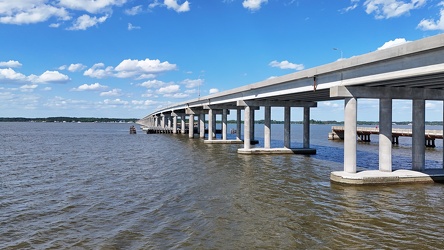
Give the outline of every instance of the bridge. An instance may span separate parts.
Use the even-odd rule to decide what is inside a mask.
[[[205,138],[205,127],[208,123],[208,136],[204,143],[240,143],[244,146],[238,149],[239,154],[258,154],[291,153],[316,154],[316,149],[310,147],[310,108],[316,108],[319,101],[344,100],[344,170],[331,173],[330,179],[335,182],[360,184],[384,182],[431,181],[444,178],[444,172],[426,169],[425,162],[425,100],[444,100],[444,34],[441,34],[387,49],[377,51],[256,83],[198,98],[159,109],[139,120],[139,124],[148,127],[172,128],[173,133],[177,133],[180,119],[180,131],[185,134],[187,121],[193,128],[197,118],[198,137]],[[379,170],[358,172],[356,164],[357,132],[357,110],[359,98],[379,99]],[[392,99],[403,99],[412,100],[412,171],[392,171]],[[271,148],[271,107],[282,107],[284,111],[284,148]],[[303,148],[290,148],[290,114],[292,106],[303,109]],[[262,107],[264,111],[264,144],[262,148],[250,146],[254,143],[254,113]],[[227,140],[227,116],[231,111],[235,111],[237,120],[237,135],[235,140]],[[215,140],[214,135],[216,115],[222,115],[222,140]],[[188,129],[189,138],[194,138],[194,129]],[[243,136],[241,121],[243,117]]]

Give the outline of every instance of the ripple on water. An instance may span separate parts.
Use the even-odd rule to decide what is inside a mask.
[[[312,142],[319,152],[314,156],[287,155],[265,156],[237,155],[238,145],[206,145],[202,140],[180,135],[129,135],[127,124],[17,124],[3,131],[0,123],[0,167],[0,247],[6,249],[248,249],[256,248],[283,249],[443,249],[442,236],[444,232],[444,201],[442,197],[444,186],[437,184],[425,185],[349,187],[332,184],[328,181],[330,172],[342,169],[342,143],[327,141],[326,136],[330,127],[314,126]],[[363,145],[359,145],[362,167],[374,167],[377,156],[375,145]],[[396,166],[411,164],[409,147],[394,149]],[[431,152],[426,160],[434,165],[442,160],[437,152]]]

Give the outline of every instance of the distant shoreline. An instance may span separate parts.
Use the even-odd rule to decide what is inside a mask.
[[[36,118],[13,117],[5,118],[7,117],[5,117],[0,117],[0,122],[59,122],[66,123],[85,122],[96,123],[94,122],[101,123],[133,123],[137,121],[138,120],[140,119],[135,118],[108,118],[80,117],[58,117]]]

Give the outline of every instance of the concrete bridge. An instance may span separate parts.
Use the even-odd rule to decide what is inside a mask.
[[[175,134],[180,120],[180,131],[185,132],[186,120],[192,125],[198,117],[199,138],[205,138],[205,124],[208,123],[208,136],[204,143],[241,143],[244,147],[237,150],[239,154],[297,153],[313,154],[317,151],[310,147],[310,108],[316,108],[319,101],[344,100],[344,171],[331,172],[331,181],[347,183],[358,183],[428,181],[444,177],[443,170],[436,173],[426,169],[425,162],[425,100],[444,100],[444,33],[395,47],[358,56],[275,78],[161,108],[138,121],[141,125],[149,127],[171,127]],[[357,130],[357,108],[359,98],[371,98],[379,100],[379,170],[358,172],[356,164]],[[392,171],[392,99],[405,99],[412,100],[412,171]],[[271,148],[271,107],[282,107],[284,111],[284,148]],[[303,147],[299,149],[290,148],[290,117],[291,107],[303,108]],[[251,147],[254,137],[254,121],[255,113],[262,106],[264,110],[264,148]],[[235,141],[227,141],[227,114],[235,109],[237,117],[237,136]],[[214,140],[215,119],[216,115],[222,115],[222,140]],[[243,116],[244,136],[241,135],[241,120]],[[194,139],[194,131],[189,129],[189,137]]]

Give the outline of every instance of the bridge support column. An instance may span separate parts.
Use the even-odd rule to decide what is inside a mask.
[[[237,128],[236,134],[237,132],[237,140],[241,140],[241,128],[242,130],[241,121],[241,108],[237,108],[237,126],[236,130]]]
[[[379,171],[392,172],[392,99],[380,99],[379,102]]]
[[[212,136],[214,138],[216,138],[216,130],[217,126],[216,125],[217,115],[214,111],[213,113],[213,119],[211,125],[213,129]]]
[[[250,140],[255,140],[255,126],[254,128],[255,124],[255,108],[253,107],[254,108],[250,108]]]
[[[165,115],[161,114],[161,127],[164,128],[165,128]]]
[[[308,107],[304,107],[304,111],[303,126],[303,148],[306,149],[310,148],[310,108]]]
[[[345,98],[344,133],[344,172],[352,173],[356,173],[356,161],[357,139],[357,99],[353,97],[348,97],[350,98]]]
[[[211,141],[213,140],[213,118],[214,118],[213,114],[213,110],[211,109],[209,109],[208,114],[208,140]]]
[[[168,129],[172,128],[171,116],[169,115],[167,115],[167,128],[170,128]]]
[[[181,115],[181,134],[185,134],[186,133],[185,128],[186,127],[185,124],[185,115]]]
[[[284,147],[290,149],[291,147],[291,140],[290,142],[291,134],[291,126],[290,122],[291,116],[291,107],[287,106],[289,107],[284,107]]]
[[[205,114],[200,114],[199,117],[199,136],[200,138],[204,138],[205,136]]]
[[[177,134],[177,116],[173,116],[173,134]]]
[[[251,144],[250,137],[251,136],[250,132],[251,124],[250,126],[251,120],[250,122],[251,117],[250,112],[250,108],[249,106],[245,106],[244,111],[244,149],[249,149],[251,148]]]
[[[423,171],[425,168],[425,109],[425,100],[421,99],[413,99],[413,104],[412,121],[412,141],[413,145],[412,150],[412,169],[416,171]]]
[[[188,125],[189,129],[189,138],[193,138],[194,136],[194,116],[195,115],[191,114],[189,116],[189,127]]]
[[[222,112],[222,140],[227,140],[227,115],[228,111],[227,109],[223,109]]]
[[[271,145],[271,106],[265,106],[264,113],[264,148],[269,149],[270,149]]]

